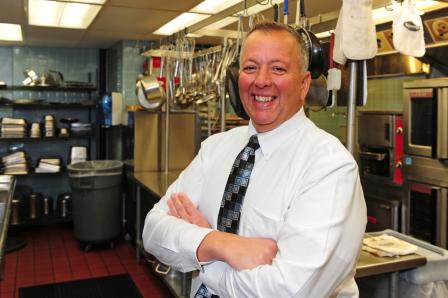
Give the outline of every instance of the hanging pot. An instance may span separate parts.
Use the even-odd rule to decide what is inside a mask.
[[[151,75],[152,76],[144,76],[138,79],[136,85],[136,92],[139,103],[146,109],[151,111],[158,110],[162,105],[164,103],[165,93],[162,87],[156,77]]]
[[[329,92],[327,89],[327,81],[324,75],[322,74],[316,79],[312,80],[309,91],[305,99],[305,106],[312,108],[313,111],[319,111],[327,106],[329,98]]]
[[[308,71],[310,71],[312,79],[316,79],[322,74],[324,66],[324,57],[323,50],[318,38],[310,31],[305,29],[306,21],[304,2],[304,0],[300,1],[300,12],[302,20],[302,27],[297,30],[298,33],[302,38],[308,51],[309,61]]]
[[[244,108],[239,95],[239,87],[238,83],[239,77],[239,63],[238,59],[228,65],[226,73],[226,92],[229,96],[229,98],[231,105],[238,116],[244,119],[250,119]]]

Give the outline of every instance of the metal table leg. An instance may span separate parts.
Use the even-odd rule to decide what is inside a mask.
[[[141,199],[141,187],[138,183],[137,185],[136,198],[136,259],[138,264],[140,261],[140,251],[142,243],[142,237],[140,229],[140,225],[141,217],[140,219]]]
[[[390,274],[389,279],[389,297],[392,298],[397,298],[400,296],[399,281],[399,272],[394,272]]]

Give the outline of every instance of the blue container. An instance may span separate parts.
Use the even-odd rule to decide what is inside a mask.
[[[104,94],[101,100],[101,105],[103,116],[103,125],[110,126],[112,125],[112,99],[110,94]]]

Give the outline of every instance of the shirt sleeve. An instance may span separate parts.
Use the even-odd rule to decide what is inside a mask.
[[[335,290],[353,271],[360,248],[366,224],[366,208],[356,163],[346,151],[340,150],[315,159],[306,173],[305,181],[298,184],[297,192],[283,220],[277,239],[278,253],[271,265],[263,265],[250,270],[235,270],[223,262],[216,262],[206,266],[200,277],[210,290],[221,297],[329,297]]]
[[[186,272],[203,268],[197,259],[196,252],[198,247],[206,235],[213,230],[206,228],[202,228],[172,216],[168,215],[169,209],[167,205],[167,200],[172,192],[185,192],[196,206],[201,194],[201,186],[203,182],[202,175],[202,168],[203,164],[201,152],[200,152],[172,185],[169,186],[165,195],[149,212],[146,217],[142,237],[145,250],[152,254],[161,262],[179,271]]]

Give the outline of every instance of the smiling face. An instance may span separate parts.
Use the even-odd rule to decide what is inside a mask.
[[[254,126],[258,132],[265,132],[275,129],[298,112],[304,103],[305,97],[308,91],[311,79],[309,71],[302,71],[303,67],[299,58],[299,44],[295,37],[289,32],[285,30],[275,30],[265,31],[259,30],[251,33],[245,41],[240,60],[239,89],[242,103]]]

